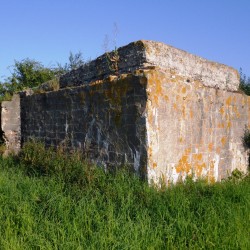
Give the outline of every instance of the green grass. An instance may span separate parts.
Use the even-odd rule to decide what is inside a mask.
[[[19,159],[10,158],[4,159],[0,158],[0,249],[122,249],[250,249],[249,238],[250,212],[250,187],[249,176],[240,181],[234,179],[213,185],[208,185],[202,181],[195,183],[189,180],[187,183],[168,188],[157,189],[149,186],[134,175],[123,169],[111,173],[107,173],[84,162],[76,156],[71,157],[45,150],[40,144],[34,151],[30,145],[25,148]]]

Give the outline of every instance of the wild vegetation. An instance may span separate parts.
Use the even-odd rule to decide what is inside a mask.
[[[242,90],[246,95],[250,95],[250,77],[247,77],[242,71],[242,69],[240,69],[240,87],[239,85],[240,90]]]
[[[77,152],[70,155],[62,148],[57,150],[47,149],[40,143],[27,143],[19,157],[0,158],[0,249],[249,249],[250,245],[249,238],[250,181],[249,176],[243,177],[238,173],[234,174],[231,179],[211,185],[202,180],[195,183],[190,180],[176,186],[157,188],[142,181],[134,174],[125,168],[107,173],[103,170],[83,160]]]
[[[36,90],[38,86],[45,82],[54,83],[56,78],[57,78],[64,74],[85,64],[81,51],[75,54],[74,55],[71,51],[68,60],[70,61],[64,65],[57,63],[57,66],[53,67],[46,67],[41,63],[35,60],[27,58],[23,60],[19,61],[15,61],[12,67],[12,71],[11,76],[6,79],[2,82],[0,82],[0,101],[7,100],[11,99],[13,93],[26,89],[30,88]]]

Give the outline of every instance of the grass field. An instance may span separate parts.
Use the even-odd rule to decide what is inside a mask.
[[[209,185],[202,181],[195,183],[191,181],[167,189],[163,188],[159,190],[149,186],[134,175],[125,170],[119,170],[114,173],[104,173],[102,170],[80,161],[77,157],[66,159],[58,154],[46,151],[42,147],[35,150],[30,148],[26,149],[19,159],[10,158],[4,159],[0,158],[0,249],[115,249],[250,249],[249,237],[250,213],[250,182],[248,177],[241,181],[233,180],[213,185]]]

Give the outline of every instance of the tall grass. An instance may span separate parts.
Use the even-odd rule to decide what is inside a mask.
[[[46,150],[42,144],[27,144],[19,158],[0,159],[0,249],[162,249],[250,249],[249,236],[250,215],[249,211],[250,185],[248,176],[241,181],[230,180],[212,185],[208,185],[202,181],[194,183],[190,180],[174,187],[158,189],[149,186],[127,170],[123,169],[110,173],[106,173],[101,169],[83,161],[78,154],[70,156],[59,151],[55,152],[51,149]]]

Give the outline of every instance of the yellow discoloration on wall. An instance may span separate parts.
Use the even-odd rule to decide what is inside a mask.
[[[184,173],[189,173],[191,169],[191,165],[188,161],[188,156],[186,155],[184,155],[179,161],[176,167],[176,172],[179,173],[183,172]]]
[[[194,111],[190,110],[190,117],[192,120],[193,116],[193,112]]]
[[[221,114],[222,115],[224,115],[225,111],[223,106],[222,106],[219,111]]]
[[[206,164],[204,163],[199,164],[194,165],[195,167],[194,166],[195,169],[194,170],[196,177],[200,178],[201,176],[202,178],[202,172],[204,168],[205,170]]]
[[[218,128],[224,128],[225,126],[225,124],[223,123],[218,123]]]
[[[186,117],[186,109],[184,105],[182,107],[182,115],[185,120]]]
[[[177,173],[189,173],[191,169],[191,165],[189,161],[188,162],[189,155],[191,151],[191,149],[189,148],[185,150],[184,154],[179,161],[175,168]]]
[[[238,110],[237,106],[233,106],[233,112],[234,112],[236,117],[239,118],[240,118],[241,115],[240,114]]]
[[[210,161],[209,165],[208,180],[209,183],[214,183],[215,182],[214,171],[214,161]]]
[[[165,95],[164,97],[165,101],[167,101],[168,103],[169,99],[168,95]]]
[[[193,157],[194,161],[201,161],[202,159],[202,154],[200,153],[198,154],[193,154]]]
[[[185,94],[186,92],[186,87],[183,87],[182,89],[182,93]]]
[[[153,168],[156,168],[157,167],[157,163],[155,161],[153,164]]]
[[[227,106],[231,105],[232,99],[231,95],[230,98],[229,96],[226,100],[226,104]]]
[[[221,143],[223,146],[224,147],[226,143],[227,140],[226,137],[222,137],[221,139]]]

